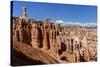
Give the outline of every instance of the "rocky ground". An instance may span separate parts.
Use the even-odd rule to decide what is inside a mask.
[[[58,63],[58,61],[52,57],[47,53],[39,49],[33,48],[27,44],[21,43],[14,40],[13,41],[12,47],[12,51],[11,55],[12,53],[11,61],[12,63],[10,64],[15,66],[20,65],[31,65],[44,64],[54,64]]]

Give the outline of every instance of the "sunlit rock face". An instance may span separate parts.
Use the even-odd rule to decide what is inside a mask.
[[[40,49],[40,50],[45,52],[49,54],[51,56],[57,60],[59,60],[59,62],[64,61],[72,63],[75,62],[81,62],[92,61],[96,61],[97,59],[97,33],[96,29],[91,29],[85,28],[78,26],[63,26],[59,24],[56,24],[49,19],[46,19],[42,21],[38,20],[32,20],[28,19],[26,11],[26,7],[23,7],[22,12],[22,16],[19,18],[13,17],[12,20],[12,27],[13,33],[12,31],[14,39],[18,42],[24,43],[29,45],[33,48]]]

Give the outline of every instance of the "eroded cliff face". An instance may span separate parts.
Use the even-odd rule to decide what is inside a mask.
[[[59,61],[60,60],[62,60],[68,62],[79,62],[92,61],[96,61],[97,59],[97,33],[96,29],[91,29],[85,28],[78,26],[63,26],[59,24],[54,24],[50,19],[46,19],[42,21],[38,20],[32,20],[28,19],[26,11],[26,9],[24,6],[22,16],[19,18],[12,17],[12,37],[13,37],[12,41],[16,41],[11,45],[13,46],[12,49],[16,50],[22,53],[26,56],[34,60],[37,59],[43,63],[44,63],[43,61],[48,64],[51,63],[56,63],[58,62],[53,62],[55,59]],[[50,56],[50,58],[53,57],[54,59],[54,60],[49,59]],[[39,56],[36,55],[40,54],[39,55]],[[15,47],[18,46],[17,48]],[[33,53],[36,52],[38,53]],[[36,57],[34,58],[32,57]],[[13,59],[15,59],[14,57]],[[30,53],[27,53],[28,52]],[[46,61],[47,60],[49,61]]]

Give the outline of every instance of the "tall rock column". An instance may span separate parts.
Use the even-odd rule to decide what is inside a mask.
[[[31,40],[32,47],[37,48],[39,48],[40,43],[39,40],[39,31],[37,27],[37,24],[35,23],[32,24],[31,34],[31,38],[32,42]]]
[[[44,28],[43,37],[43,50],[48,50],[49,48],[47,35],[47,32]]]
[[[22,19],[20,17],[19,22],[19,28],[18,26],[19,34],[19,41],[22,42],[23,42],[24,38],[23,33],[24,35],[24,31],[22,25]]]
[[[18,21],[14,21],[16,22],[13,22],[14,28],[14,36],[17,42],[18,41],[19,42],[20,41],[19,38],[19,28],[18,30],[19,26],[19,22]]]
[[[49,48],[49,46],[48,41],[49,41],[47,33],[47,29],[45,28],[47,28],[47,24],[46,21],[44,21],[43,26],[43,35],[42,33],[43,37],[43,45],[42,49],[44,50],[48,50]]]
[[[56,32],[54,24],[53,24],[50,37],[51,37],[50,40],[50,48],[57,56],[58,51],[57,53],[58,50],[57,49],[58,45],[57,47],[56,36]]]
[[[20,16],[18,23],[17,21],[18,26],[17,29],[15,37],[16,36],[18,40],[18,41],[23,43],[27,43],[27,39],[26,41],[27,37],[27,30],[26,32],[27,28],[27,24],[28,20],[26,12],[26,7],[23,7],[22,12],[22,16]]]
[[[22,17],[23,19],[27,19],[26,7],[23,7],[22,10]]]
[[[86,37],[84,36],[81,42],[81,44],[82,48],[80,49],[84,49],[84,52],[83,52],[85,60],[88,61],[89,61],[89,52],[87,42]]]

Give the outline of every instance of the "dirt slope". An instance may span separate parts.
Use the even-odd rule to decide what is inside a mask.
[[[15,66],[18,65],[31,65],[44,64],[53,64],[58,63],[58,61],[52,57],[46,52],[43,51],[39,49],[33,48],[27,44],[21,43],[14,40],[13,39],[12,50],[11,49],[12,53],[10,54],[12,54],[11,61],[11,65]]]

